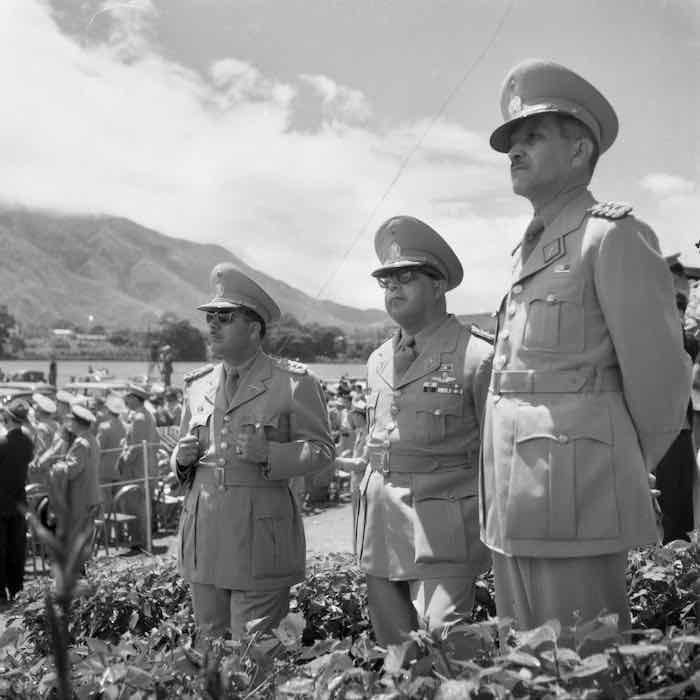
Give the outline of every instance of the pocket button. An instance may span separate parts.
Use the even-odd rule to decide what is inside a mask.
[[[558,436],[558,441],[562,444],[568,443],[569,439],[569,436],[565,434],[562,434]]]

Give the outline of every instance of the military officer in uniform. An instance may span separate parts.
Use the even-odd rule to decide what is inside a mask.
[[[100,448],[92,431],[96,418],[86,407],[74,402],[67,417],[67,427],[74,438],[63,459],[55,463],[51,470],[52,490],[55,498],[56,489],[60,489],[66,504],[66,519],[62,520],[60,512],[57,527],[67,533],[71,533],[82,527],[92,518],[96,517],[101,500],[99,477]]]
[[[121,418],[122,413],[126,408],[124,401],[119,396],[112,394],[105,399],[105,409],[97,426],[96,436],[100,449],[99,479],[101,487],[102,501],[105,514],[109,513],[112,507],[113,487],[109,485],[120,480],[118,464],[122,445],[126,437],[126,430]]]
[[[446,309],[445,293],[462,283],[463,267],[445,240],[426,223],[406,215],[388,219],[377,231],[374,245],[381,265],[373,272],[384,292],[386,310],[400,329],[368,358],[367,401],[368,425],[364,457],[357,458],[355,468],[365,467],[355,522],[355,550],[360,566],[367,576],[369,614],[379,644],[401,644],[423,618],[431,630],[471,615],[476,577],[489,567],[488,552],[479,539],[477,499],[477,469],[481,415],[488,386],[492,346],[483,332],[461,325]]]
[[[146,407],[145,402],[151,394],[142,387],[135,384],[130,384],[123,398],[125,404],[129,411],[126,429],[124,449],[118,460],[118,469],[122,480],[139,480],[142,485],[144,476],[144,455],[142,445],[144,440],[147,445],[148,472],[151,476],[157,473],[157,450],[160,439],[154,417]],[[121,506],[125,512],[138,516],[137,525],[134,529],[131,549],[139,549],[145,546],[147,529],[150,525],[146,519],[145,497],[143,491],[136,491],[125,495]]]
[[[58,428],[58,424],[54,418],[57,408],[56,403],[49,397],[39,393],[32,394],[32,401],[34,408],[35,454],[40,455],[51,446],[55,434]]]
[[[178,445],[173,452],[172,465],[181,481],[188,483],[179,532],[179,567],[191,590],[196,624],[205,635],[220,635],[229,627],[235,639],[242,637],[249,621],[264,618],[260,631],[275,628],[288,611],[289,587],[305,577],[305,537],[298,504],[290,489],[290,479],[330,467],[335,456],[321,383],[301,364],[267,356],[260,347],[268,325],[280,319],[280,309],[272,298],[257,284],[228,262],[215,265],[210,278],[216,294],[211,301],[197,308],[205,312],[213,355],[222,361],[185,375],[185,398]]]
[[[498,615],[516,618],[522,627],[534,627],[553,617],[572,625],[575,611],[588,620],[604,610],[618,614],[621,628],[630,625],[624,573],[629,548],[654,542],[658,538],[648,476],[672,443],[682,425],[689,392],[689,362],[684,353],[670,275],[653,231],[624,205],[596,202],[588,187],[598,156],[612,145],[619,127],[613,107],[594,86],[572,71],[552,62],[530,59],[512,68],[503,85],[500,102],[504,121],[490,137],[492,148],[508,155],[513,191],[531,202],[534,216],[513,256],[512,282],[501,304],[491,386],[486,407],[481,475],[481,536],[493,553]]]

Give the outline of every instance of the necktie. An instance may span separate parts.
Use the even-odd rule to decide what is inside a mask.
[[[404,336],[401,342],[395,351],[394,360],[394,370],[395,380],[401,379],[418,355],[415,345],[415,338],[408,336]]]
[[[231,403],[235,395],[237,388],[239,377],[239,372],[234,368],[232,368],[227,371],[227,375],[225,385],[225,396],[227,404]]]
[[[521,257],[523,266],[532,252],[537,245],[545,227],[543,221],[536,216],[532,219],[525,232],[521,246]]]

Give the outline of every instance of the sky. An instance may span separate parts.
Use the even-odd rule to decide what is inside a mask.
[[[567,65],[591,81],[613,103],[621,124],[617,141],[600,160],[591,188],[598,199],[625,201],[658,232],[663,254],[681,252],[684,263],[699,266],[700,212],[700,0],[234,0],[2,0],[0,7],[0,154],[0,202],[63,212],[119,215],[178,238],[222,245],[250,265],[314,296],[358,307],[382,307],[382,293],[368,273],[376,266],[373,233],[388,217],[405,213],[424,219],[447,239],[464,263],[464,283],[448,295],[449,310],[460,314],[496,308],[509,278],[510,252],[532,216],[529,202],[512,194],[506,156],[491,151],[487,137],[501,122],[498,92],[508,70],[524,58],[540,57]]]

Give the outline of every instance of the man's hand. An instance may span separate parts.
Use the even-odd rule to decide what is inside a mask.
[[[361,473],[365,471],[368,461],[362,457],[337,457],[334,462],[334,465],[336,469],[340,468],[348,472],[354,472]]]
[[[176,457],[176,463],[182,467],[188,467],[195,463],[198,460],[200,452],[200,445],[196,436],[189,434],[179,439],[176,448],[177,452]]]
[[[269,454],[269,446],[264,431],[259,424],[251,425],[243,425],[241,430],[237,435],[235,441],[235,452],[242,460],[258,464],[267,462]]]

